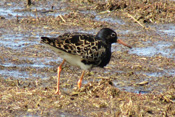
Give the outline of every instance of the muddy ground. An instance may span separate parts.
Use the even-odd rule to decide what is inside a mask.
[[[58,1],[54,0],[32,1],[32,6],[28,6],[25,0],[3,0],[0,4],[0,59],[0,116],[6,117],[7,116],[136,116],[149,116],[158,117],[163,116],[171,117],[175,116],[175,37],[174,31],[175,29],[175,1],[151,0],[132,0],[118,1],[113,0],[109,1],[82,0],[68,0]],[[115,43],[112,48],[112,57],[110,62],[104,69],[100,68],[95,68],[85,74],[82,88],[77,90],[77,82],[81,74],[81,69],[70,65],[67,63],[63,66],[63,70],[61,74],[61,95],[54,94],[56,87],[56,75],[57,69],[62,59],[55,53],[40,43],[40,36],[49,36],[53,37],[68,32],[78,31],[92,34],[96,34],[102,27],[108,27],[113,29],[118,33],[118,37],[133,47],[131,50]],[[171,28],[172,32],[169,30]]]

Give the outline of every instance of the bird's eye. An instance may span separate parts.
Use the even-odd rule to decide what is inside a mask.
[[[111,37],[116,37],[116,35],[117,34],[113,33],[112,32]]]

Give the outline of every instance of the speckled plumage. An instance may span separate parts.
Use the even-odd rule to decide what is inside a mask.
[[[81,33],[65,33],[65,34],[58,36],[60,37],[55,38],[41,37],[42,40],[41,41],[54,47],[65,52],[70,54],[79,56],[81,58],[81,62],[87,65],[91,65],[93,67],[97,66],[99,67],[103,67],[108,64],[111,56],[111,44],[110,40],[105,40],[105,39],[100,37],[101,34],[94,35]],[[111,35],[108,35],[110,36],[112,35],[114,37],[106,37],[110,39],[116,38],[114,40],[118,39],[117,38],[117,34],[113,31],[109,29],[107,29],[111,31]],[[114,42],[116,42],[115,40]]]
[[[111,29],[107,28],[103,28],[95,35],[80,33],[66,33],[57,37],[58,38],[41,37],[41,42],[43,42],[58,53],[64,60],[63,61],[59,67],[58,70],[58,81],[57,85],[58,85],[57,89],[57,93],[59,93],[59,79],[62,65],[63,65],[65,60],[71,64],[77,66],[79,66],[81,69],[86,70],[90,69],[94,67],[102,67],[106,66],[109,62],[111,57],[111,44],[117,42],[122,44],[130,48],[132,48],[126,44],[120,40],[120,42],[117,38],[117,36],[116,32]],[[78,83],[79,89],[81,86],[81,84],[84,73],[84,70]]]

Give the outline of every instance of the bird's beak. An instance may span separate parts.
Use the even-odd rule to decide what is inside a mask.
[[[129,45],[123,42],[122,40],[118,39],[117,42],[118,43],[128,47],[128,48],[132,49],[133,48]]]

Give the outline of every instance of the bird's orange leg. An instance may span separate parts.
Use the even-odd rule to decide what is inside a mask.
[[[85,71],[84,69],[83,71],[80,78],[78,82],[78,88],[81,88],[83,78]]]
[[[60,95],[59,94],[59,87],[60,79],[60,75],[62,68],[63,63],[64,65],[65,60],[63,60],[63,61],[60,65],[57,70],[57,89],[55,93],[56,94]]]

